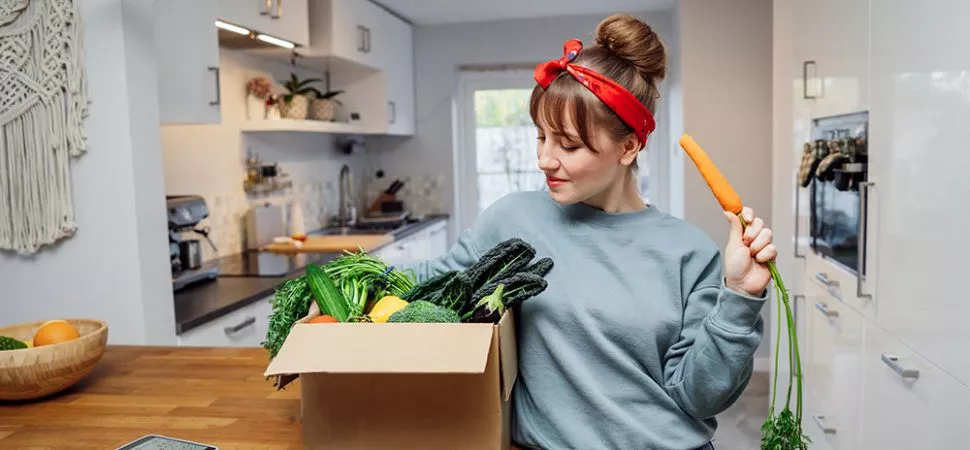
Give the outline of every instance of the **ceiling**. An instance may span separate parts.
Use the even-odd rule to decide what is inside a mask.
[[[478,0],[373,0],[416,25],[475,22],[527,18],[606,14],[625,11],[636,12],[671,9],[676,0],[503,0],[482,1]]]

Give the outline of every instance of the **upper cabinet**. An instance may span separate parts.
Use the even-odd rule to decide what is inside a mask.
[[[381,28],[382,32],[394,37],[386,42],[387,46],[382,46],[384,61],[383,73],[387,92],[388,127],[386,133],[392,135],[413,135],[415,126],[415,91],[412,34],[411,26],[390,15],[385,15]]]
[[[367,129],[380,134],[412,136],[414,129],[414,88],[413,33],[411,25],[370,1],[356,0],[317,0],[309,5],[310,43],[308,47],[297,49],[302,62],[330,73],[334,89],[348,89],[343,101],[347,106],[360,113]],[[374,82],[375,77],[384,80],[378,83]]]
[[[796,0],[794,4],[794,53],[797,66],[794,71],[800,82],[795,82],[800,91],[796,94],[813,118],[830,116],[869,110],[869,64],[870,0]]]
[[[309,44],[308,0],[218,0],[218,15],[221,20],[256,32],[285,40],[304,47]]]
[[[213,24],[217,17],[217,0],[167,0],[153,2],[153,12],[160,121],[164,124],[195,123],[200,124],[213,124],[221,122],[221,107],[218,32]]]

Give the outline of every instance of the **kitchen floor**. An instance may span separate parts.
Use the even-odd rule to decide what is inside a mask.
[[[725,412],[718,416],[718,429],[715,435],[714,442],[715,450],[751,450],[760,448],[760,428],[765,419],[769,405],[770,379],[768,372],[755,372],[746,390],[735,404]]]

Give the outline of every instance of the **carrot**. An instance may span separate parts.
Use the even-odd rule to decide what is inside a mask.
[[[773,259],[766,264],[773,278],[780,305],[778,309],[778,328],[776,332],[776,342],[780,342],[783,311],[788,333],[789,382],[785,403],[780,411],[776,410],[777,381],[780,345],[776,345],[774,360],[775,368],[772,384],[772,395],[767,417],[761,428],[762,435],[761,444],[762,450],[806,450],[811,440],[803,431],[802,425],[803,409],[802,368],[797,334],[788,291],[785,287]],[[738,216],[743,228],[748,225],[741,214],[743,207],[740,197],[727,180],[697,143],[688,135],[684,134],[680,140],[680,145],[691,158],[723,209]],[[792,387],[796,388],[796,410],[791,412]]]
[[[743,208],[743,204],[740,197],[727,180],[714,164],[701,147],[689,135],[685,134],[680,138],[680,145],[692,160],[700,173],[710,188],[723,209],[736,215],[741,213]]]

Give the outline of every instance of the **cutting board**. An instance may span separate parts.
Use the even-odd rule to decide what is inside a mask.
[[[279,253],[337,253],[345,251],[357,251],[361,248],[368,253],[394,241],[393,235],[388,234],[383,235],[357,235],[309,236],[300,248],[291,244],[280,244],[274,243],[264,246],[261,250]]]

